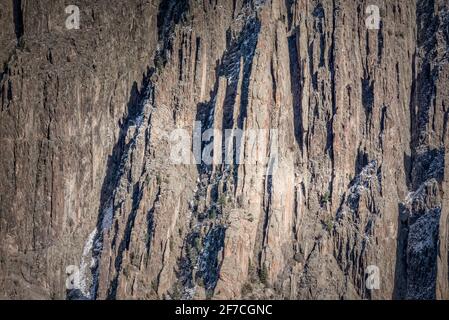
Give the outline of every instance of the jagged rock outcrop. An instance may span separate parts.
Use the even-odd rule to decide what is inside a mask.
[[[0,56],[5,66],[0,77],[2,103],[0,121],[2,146],[0,190],[0,296],[11,298],[166,299],[243,298],[324,299],[449,299],[448,244],[448,171],[449,155],[448,108],[449,6],[444,0],[390,1],[315,0],[155,1],[81,1],[81,30],[64,30],[65,13],[63,1],[9,1],[0,20],[5,27],[0,35],[5,47]],[[258,151],[269,163],[203,162],[173,164],[171,133],[178,129],[188,131],[187,145],[195,150],[195,136],[201,134],[206,141],[198,146],[207,156],[218,157],[227,133],[257,130],[260,140],[256,145],[247,133],[235,141],[244,158]],[[378,31],[366,28],[367,5],[379,6],[381,21]],[[66,290],[66,266],[79,265],[79,278],[74,289]],[[379,268],[379,288],[367,288],[367,267]],[[206,142],[217,147],[211,156]]]

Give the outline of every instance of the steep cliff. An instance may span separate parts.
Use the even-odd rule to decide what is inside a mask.
[[[18,1],[2,1],[1,32],[2,52],[0,135],[2,145],[0,187],[0,296],[11,298],[167,299],[242,298],[321,299],[449,299],[448,240],[449,84],[449,6],[445,0],[389,1],[318,0],[150,1],[79,1],[80,29],[66,29],[65,1]],[[172,132],[188,132],[186,146],[196,152],[187,163],[174,163]],[[197,162],[200,155],[220,157],[228,133],[244,133],[231,150],[241,150],[231,161]],[[367,28],[368,6],[380,7],[380,23],[377,29]],[[79,266],[75,286],[66,287],[66,267]],[[239,155],[246,160],[258,152],[269,161],[237,162]],[[370,288],[371,273],[374,269],[379,284]],[[257,132],[258,144],[253,142],[250,131]],[[208,141],[216,148],[211,156]]]

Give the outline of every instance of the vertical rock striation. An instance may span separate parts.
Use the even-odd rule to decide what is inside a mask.
[[[448,98],[449,6],[444,0],[390,1],[311,0],[159,1],[81,1],[81,30],[66,30],[63,1],[21,1],[5,1],[0,40],[6,44],[2,50],[0,136],[2,143],[0,190],[0,296],[11,298],[131,299],[235,299],[239,298],[330,299],[449,299],[448,228],[449,103]],[[206,141],[200,144],[202,155],[218,158],[229,133],[258,131],[260,142],[255,144],[248,133],[236,139],[233,150],[240,149],[243,158],[257,151],[268,159],[268,164],[225,161],[183,164],[173,164],[171,131],[182,128],[190,138],[201,135]],[[382,17],[379,30],[370,30],[365,25],[367,5],[378,5]],[[76,288],[66,291],[65,267],[79,265],[79,277]],[[380,288],[371,290],[366,285],[370,265],[379,268]],[[212,155],[208,143],[216,147]]]

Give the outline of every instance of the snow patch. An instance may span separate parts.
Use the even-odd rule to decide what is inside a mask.
[[[78,287],[85,297],[90,298],[90,277],[91,273],[90,270],[95,264],[95,259],[93,258],[92,251],[94,240],[97,233],[97,228],[95,228],[90,234],[84,246],[79,271],[79,280]]]
[[[108,229],[112,226],[113,214],[113,207],[112,200],[109,205],[109,206],[106,207],[103,212],[102,225],[102,230],[104,230]]]

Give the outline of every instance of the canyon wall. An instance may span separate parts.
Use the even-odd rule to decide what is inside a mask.
[[[79,1],[80,29],[66,29],[66,1],[2,1],[1,34],[2,52],[0,135],[2,145],[0,187],[0,298],[134,299],[241,299],[449,299],[448,243],[449,81],[449,6],[444,0],[390,1],[317,0],[151,1]],[[197,163],[199,154],[189,155],[188,163],[173,162],[173,132],[188,132],[184,145],[208,155],[206,142],[195,145],[198,134],[216,147],[212,157],[219,157],[227,132],[257,132],[262,142],[255,144],[246,133],[239,142],[243,159],[258,152],[270,161]],[[367,28],[367,9],[371,4],[380,8],[380,28]],[[77,276],[74,286],[67,286],[67,266],[76,266]],[[371,269],[378,282],[370,288]]]

